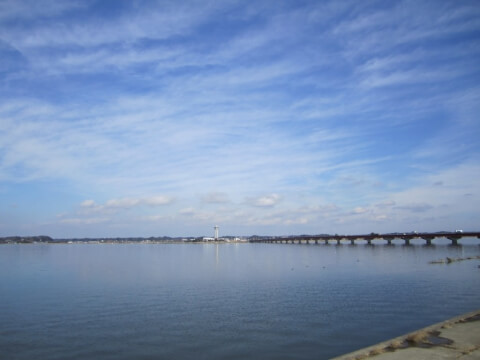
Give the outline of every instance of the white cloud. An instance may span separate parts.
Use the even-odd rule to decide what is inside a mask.
[[[353,209],[352,214],[364,214],[369,212],[371,211],[367,208],[361,207],[357,207]]]
[[[88,207],[86,208],[94,207],[96,205],[94,200],[87,200],[83,201],[80,205],[82,207]]]
[[[273,193],[275,194],[271,194],[258,197],[254,198],[247,198],[247,203],[253,206],[258,207],[272,207],[276,205],[281,199],[280,195]]]
[[[166,205],[172,203],[173,199],[172,197],[166,196],[152,196],[154,197],[144,198],[140,201],[151,206],[157,206]]]
[[[191,207],[187,208],[184,208],[179,211],[179,214],[183,215],[192,216],[195,214],[195,209]]]

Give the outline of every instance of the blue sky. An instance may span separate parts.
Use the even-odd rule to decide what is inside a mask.
[[[353,233],[406,231],[479,230],[480,210],[480,2],[472,1],[96,1],[0,0],[0,236],[42,234],[54,237],[212,235],[214,224],[220,225],[220,235]]]

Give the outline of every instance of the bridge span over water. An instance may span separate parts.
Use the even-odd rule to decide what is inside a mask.
[[[363,235],[307,235],[283,237],[277,237],[250,239],[249,242],[254,243],[280,243],[303,244],[316,244],[321,243],[328,244],[331,242],[335,242],[340,245],[344,241],[350,242],[353,246],[358,241],[365,241],[371,245],[373,240],[382,240],[391,245],[393,240],[403,240],[406,245],[410,245],[410,241],[414,239],[420,239],[425,241],[426,245],[431,245],[433,240],[443,238],[450,240],[452,245],[459,245],[458,241],[463,238],[475,238],[480,239],[480,232],[456,232],[454,233],[419,233],[397,234],[378,234],[374,233]]]

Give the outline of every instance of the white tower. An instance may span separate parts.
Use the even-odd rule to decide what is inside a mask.
[[[214,238],[216,242],[218,239],[218,231],[219,227],[220,226],[216,225],[214,227]]]

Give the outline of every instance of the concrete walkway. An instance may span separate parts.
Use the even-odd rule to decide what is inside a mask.
[[[454,318],[399,337],[394,339],[335,358],[334,360],[358,360],[363,359],[384,360],[423,359],[427,360],[446,359],[456,359],[467,360],[480,359],[480,309]]]

